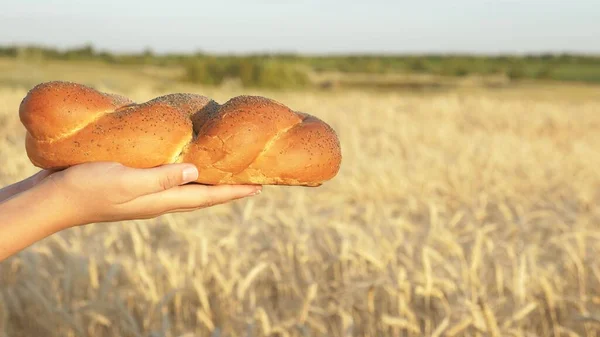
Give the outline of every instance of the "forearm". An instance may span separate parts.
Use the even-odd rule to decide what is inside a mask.
[[[24,190],[25,190],[24,184],[26,184],[26,181],[22,181],[18,182],[0,189],[0,203],[7,200]]]
[[[42,184],[16,195],[9,199],[0,203],[0,261],[55,233],[71,226],[69,215],[71,212],[65,210],[65,203],[53,189],[53,185],[50,183]]]
[[[0,189],[0,203],[9,199],[15,195],[24,191],[34,186],[49,175],[51,174],[51,171],[43,170],[26,179],[5,187]]]

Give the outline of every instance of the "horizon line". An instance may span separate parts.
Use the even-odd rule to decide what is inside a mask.
[[[139,49],[136,51],[132,50],[128,51],[115,49],[98,47],[89,42],[87,43],[74,44],[68,47],[32,42],[23,42],[21,43],[0,43],[0,48],[32,48],[47,49],[65,52],[85,48],[90,46],[95,53],[107,53],[115,55],[138,55],[143,54],[149,51],[155,56],[186,55],[240,56],[267,55],[288,55],[314,57],[359,56],[473,56],[530,56],[553,55],[570,55],[594,57],[600,57],[600,51],[587,51],[563,49],[528,51],[501,51],[491,52],[481,51],[451,50],[441,51],[437,50],[423,51],[410,50],[404,51],[391,51],[387,50],[375,51],[338,51],[306,52],[288,50],[284,49],[276,50],[234,51],[210,51],[201,49],[184,51],[182,50],[162,51],[158,51],[150,46]]]

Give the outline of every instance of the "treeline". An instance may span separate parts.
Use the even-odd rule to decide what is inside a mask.
[[[310,84],[308,72],[330,72],[375,74],[394,73],[425,74],[460,77],[472,75],[504,75],[512,79],[547,79],[563,81],[600,82],[600,55],[546,54],[518,56],[510,55],[488,56],[456,55],[394,55],[308,56],[293,54],[259,54],[239,56],[198,53],[184,54],[157,54],[150,50],[132,54],[116,54],[98,50],[89,44],[81,47],[64,50],[35,46],[0,46],[0,57],[12,57],[22,59],[86,61],[99,61],[114,64],[169,66],[183,66],[185,70],[185,80],[210,85],[217,85],[229,78],[239,79],[245,86],[270,87],[302,87]]]

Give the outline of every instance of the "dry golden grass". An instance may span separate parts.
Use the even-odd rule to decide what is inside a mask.
[[[319,188],[267,187],[261,196],[192,213],[164,216],[155,220],[85,226],[58,233],[0,264],[0,336],[169,336],[596,336],[600,334],[600,169],[600,99],[593,93],[584,97],[568,94],[544,96],[532,88],[509,92],[470,91],[420,95],[406,93],[316,92],[258,92],[325,119],[338,131],[343,147],[343,165],[338,177]],[[27,87],[0,88],[0,184],[6,185],[36,172],[24,154],[23,131],[15,112]],[[209,89],[170,87],[162,91],[141,85],[121,92],[142,101],[167,92],[192,89],[221,101],[243,92],[237,89]]]

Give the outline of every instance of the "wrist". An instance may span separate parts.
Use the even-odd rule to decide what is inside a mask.
[[[82,218],[80,207],[78,205],[79,200],[70,193],[68,189],[59,182],[61,181],[53,178],[55,177],[50,177],[35,187],[37,193],[44,199],[43,204],[39,207],[49,213],[53,219],[49,222],[52,224],[53,228],[59,231],[87,223],[86,219]]]
[[[76,218],[74,210],[70,204],[69,199],[56,183],[50,178],[25,191],[15,198],[15,207],[25,210],[33,209],[36,221],[35,225],[42,226],[44,231],[50,233],[54,233],[72,227],[76,225]]]
[[[0,203],[0,261],[9,256],[57,232],[73,226],[74,218],[71,211],[67,208],[58,192],[52,187],[52,183],[43,182]]]

